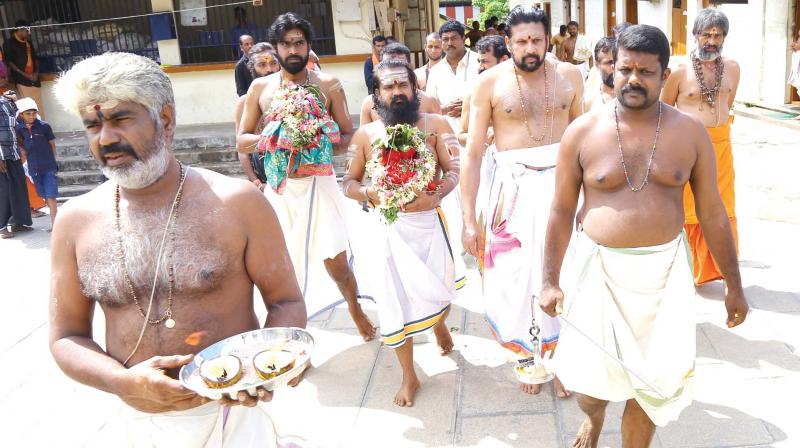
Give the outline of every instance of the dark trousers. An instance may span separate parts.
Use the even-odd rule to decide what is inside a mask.
[[[10,222],[16,225],[23,225],[32,226],[32,219],[25,175],[21,161],[17,160],[6,160],[6,173],[0,173],[0,229],[5,228]]]

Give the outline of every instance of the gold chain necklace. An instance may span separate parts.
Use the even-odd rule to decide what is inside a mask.
[[[649,177],[660,131],[662,111],[662,103],[659,101],[657,125],[651,152],[645,175],[639,187],[634,187],[631,182],[625,162],[623,148],[621,140],[621,133],[619,125],[618,112],[618,101],[615,105],[614,112],[615,116],[616,132],[619,150],[621,157],[621,162],[626,180],[631,191],[634,192],[640,192],[649,182]]]
[[[552,110],[550,106],[549,95],[549,85],[547,71],[547,62],[545,61],[543,65],[544,75],[544,96],[545,114],[543,120],[542,133],[538,138],[534,137],[529,126],[527,108],[525,102],[525,97],[522,95],[518,71],[516,65],[514,66],[514,70],[518,93],[520,99],[524,124],[529,137],[532,141],[538,143],[544,140],[548,129],[548,118],[551,114]]]
[[[184,170],[183,164],[178,162],[180,169],[180,184],[172,205],[172,215],[167,224],[168,228],[172,227],[170,242],[172,249],[169,254],[167,267],[168,277],[168,286],[167,309],[163,315],[157,319],[148,319],[148,323],[152,325],[156,325],[163,322],[167,328],[173,328],[175,325],[175,321],[172,317],[172,306],[174,287],[175,282],[174,275],[173,259],[175,242],[174,222],[177,218],[178,211],[181,201],[187,170]],[[120,188],[118,183],[115,190],[115,219],[118,236],[118,254],[120,261],[120,266],[127,284],[129,294],[134,302],[140,314],[144,318],[148,318],[136,294],[133,283],[126,267],[124,249],[122,235],[120,205]],[[158,272],[155,273],[153,289],[155,290],[155,286],[158,276]]]

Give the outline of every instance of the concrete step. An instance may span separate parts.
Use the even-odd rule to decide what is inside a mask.
[[[204,150],[183,150],[175,152],[176,157],[182,162],[189,165],[193,165],[207,163],[232,162],[238,162],[237,153],[232,149],[208,149]],[[82,156],[82,157],[70,156],[58,160],[59,171],[64,172],[94,170],[98,168],[98,165],[94,158]]]
[[[100,185],[105,180],[102,174],[99,170],[85,170],[83,171],[59,172],[58,176],[59,184],[59,192],[62,200],[67,198],[81,195],[86,193]],[[231,162],[196,164],[190,166],[208,169],[229,176],[237,178],[245,178],[239,166],[238,161],[235,163]]]

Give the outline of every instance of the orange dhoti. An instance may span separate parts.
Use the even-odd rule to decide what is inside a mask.
[[[729,123],[716,127],[706,128],[713,144],[716,158],[717,178],[718,188],[725,208],[730,221],[734,242],[738,248],[738,240],[737,223],[735,213],[735,201],[734,182],[735,178]],[[695,201],[689,184],[687,183],[684,193],[684,209],[686,220],[685,228],[693,260],[694,282],[698,285],[723,278],[718,266],[713,258],[707,245],[695,212]]]

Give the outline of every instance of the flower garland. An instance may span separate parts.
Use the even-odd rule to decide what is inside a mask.
[[[408,123],[386,127],[386,137],[376,140],[373,144],[373,155],[366,165],[366,173],[371,179],[380,201],[375,207],[381,214],[386,224],[392,224],[397,218],[399,212],[404,210],[406,205],[416,199],[419,193],[425,191],[436,191],[438,187],[435,177],[437,166],[436,156],[426,147],[422,133]]]
[[[257,149],[265,154],[264,161],[268,184],[279,194],[283,192],[288,174],[313,175],[329,175],[333,173],[332,157],[333,145],[340,140],[339,126],[331,118],[324,105],[321,91],[314,85],[303,86],[290,82],[276,92],[264,117],[266,125],[262,132]]]

